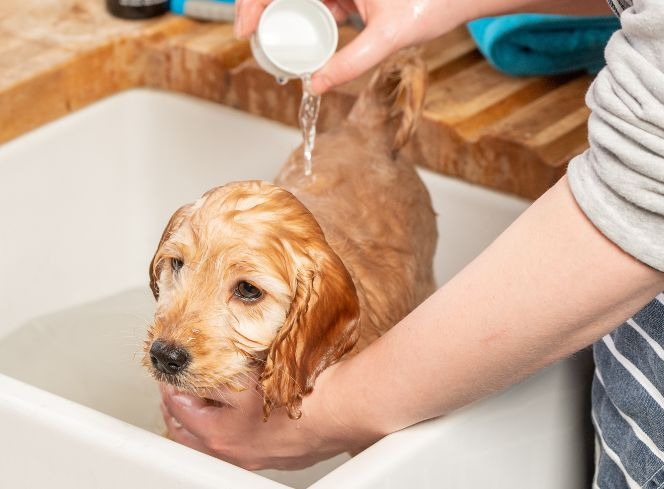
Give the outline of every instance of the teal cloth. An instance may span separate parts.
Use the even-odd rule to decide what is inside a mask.
[[[585,70],[592,74],[597,73],[605,64],[604,49],[612,33],[621,27],[619,21],[615,16],[589,17],[580,17],[534,14],[516,14],[497,17],[488,17],[469,22],[468,28],[479,49],[493,66],[509,75],[549,75],[567,73]]]

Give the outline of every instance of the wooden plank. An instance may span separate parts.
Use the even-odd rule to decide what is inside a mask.
[[[495,105],[507,97],[536,82],[537,78],[515,77],[510,77],[496,71],[485,61],[481,61],[438,83],[434,83],[429,87],[425,109],[426,117],[450,125],[455,125]]]
[[[464,28],[460,28],[452,31],[447,34],[425,44],[423,51],[423,56],[427,64],[429,71],[429,84],[433,85],[483,60],[482,56],[476,48],[475,43]]]
[[[431,73],[434,73],[441,68],[471,53],[477,53],[475,43],[464,29],[456,29],[423,45],[423,56],[427,63],[428,68]]]
[[[106,13],[103,1],[57,0],[2,0],[14,6],[13,10],[0,19],[0,28],[19,38],[34,42],[43,42],[73,51],[88,50],[107,44],[111,40],[141,34],[145,28],[159,21],[155,19],[140,21],[128,21],[114,18]]]
[[[33,75],[28,79],[24,79],[0,90],[0,143],[57,118],[86,105],[132,85],[126,75],[113,61],[117,50],[112,44],[76,57],[69,56],[61,63]]]
[[[43,71],[59,65],[70,58],[70,53],[66,50],[54,45],[43,42],[36,42],[23,40],[0,28],[0,92],[14,86],[22,80],[31,78],[35,72]]]
[[[551,90],[526,106],[518,109],[487,129],[486,134],[494,138],[521,144],[540,156],[546,164],[553,166],[563,165],[572,156],[571,152],[585,149],[586,125],[590,111],[585,105],[584,98],[591,80],[590,76],[579,76],[555,89]]]
[[[473,142],[478,140],[494,125],[520,108],[533,102],[550,91],[555,89],[563,82],[559,79],[538,77],[531,80],[519,89],[506,93],[502,99],[495,100],[493,104],[453,125],[455,128],[466,140]]]

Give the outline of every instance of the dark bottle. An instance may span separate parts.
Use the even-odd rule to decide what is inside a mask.
[[[106,0],[107,10],[114,16],[126,19],[145,19],[158,16],[166,13],[169,9],[169,0]]]

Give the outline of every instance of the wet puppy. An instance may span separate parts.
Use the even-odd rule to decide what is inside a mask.
[[[423,106],[427,69],[412,50],[396,55],[379,70],[358,99],[348,119],[340,128],[318,136],[312,177],[304,177],[302,148],[293,153],[274,182],[252,181],[231,183],[208,191],[199,200],[176,211],[166,227],[150,266],[150,283],[157,302],[154,321],[145,344],[145,365],[156,379],[205,398],[221,386],[244,389],[255,374],[263,400],[265,419],[273,408],[285,407],[292,418],[300,417],[301,398],[312,390],[318,373],[345,355],[361,350],[404,317],[434,290],[432,263],[437,234],[429,193],[414,170],[413,162],[398,154],[416,127]]]

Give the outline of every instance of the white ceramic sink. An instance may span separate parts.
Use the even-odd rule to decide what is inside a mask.
[[[355,457],[342,456],[303,471],[251,473],[178,445],[154,433],[160,430],[157,388],[139,366],[141,343],[153,308],[147,285],[147,266],[167,218],[180,204],[194,200],[207,189],[236,179],[271,179],[292,149],[299,143],[298,131],[198,99],[150,90],[131,90],[107,99],[0,146],[0,431],[3,441],[0,451],[0,487],[23,488],[240,488],[311,487],[321,488],[430,487],[454,489],[467,487],[574,489],[586,484],[584,442],[586,387],[584,359],[564,361],[499,395],[444,418],[425,423],[389,436]],[[474,257],[528,205],[523,201],[423,171],[437,211],[440,239],[436,262],[437,280],[443,283]]]

